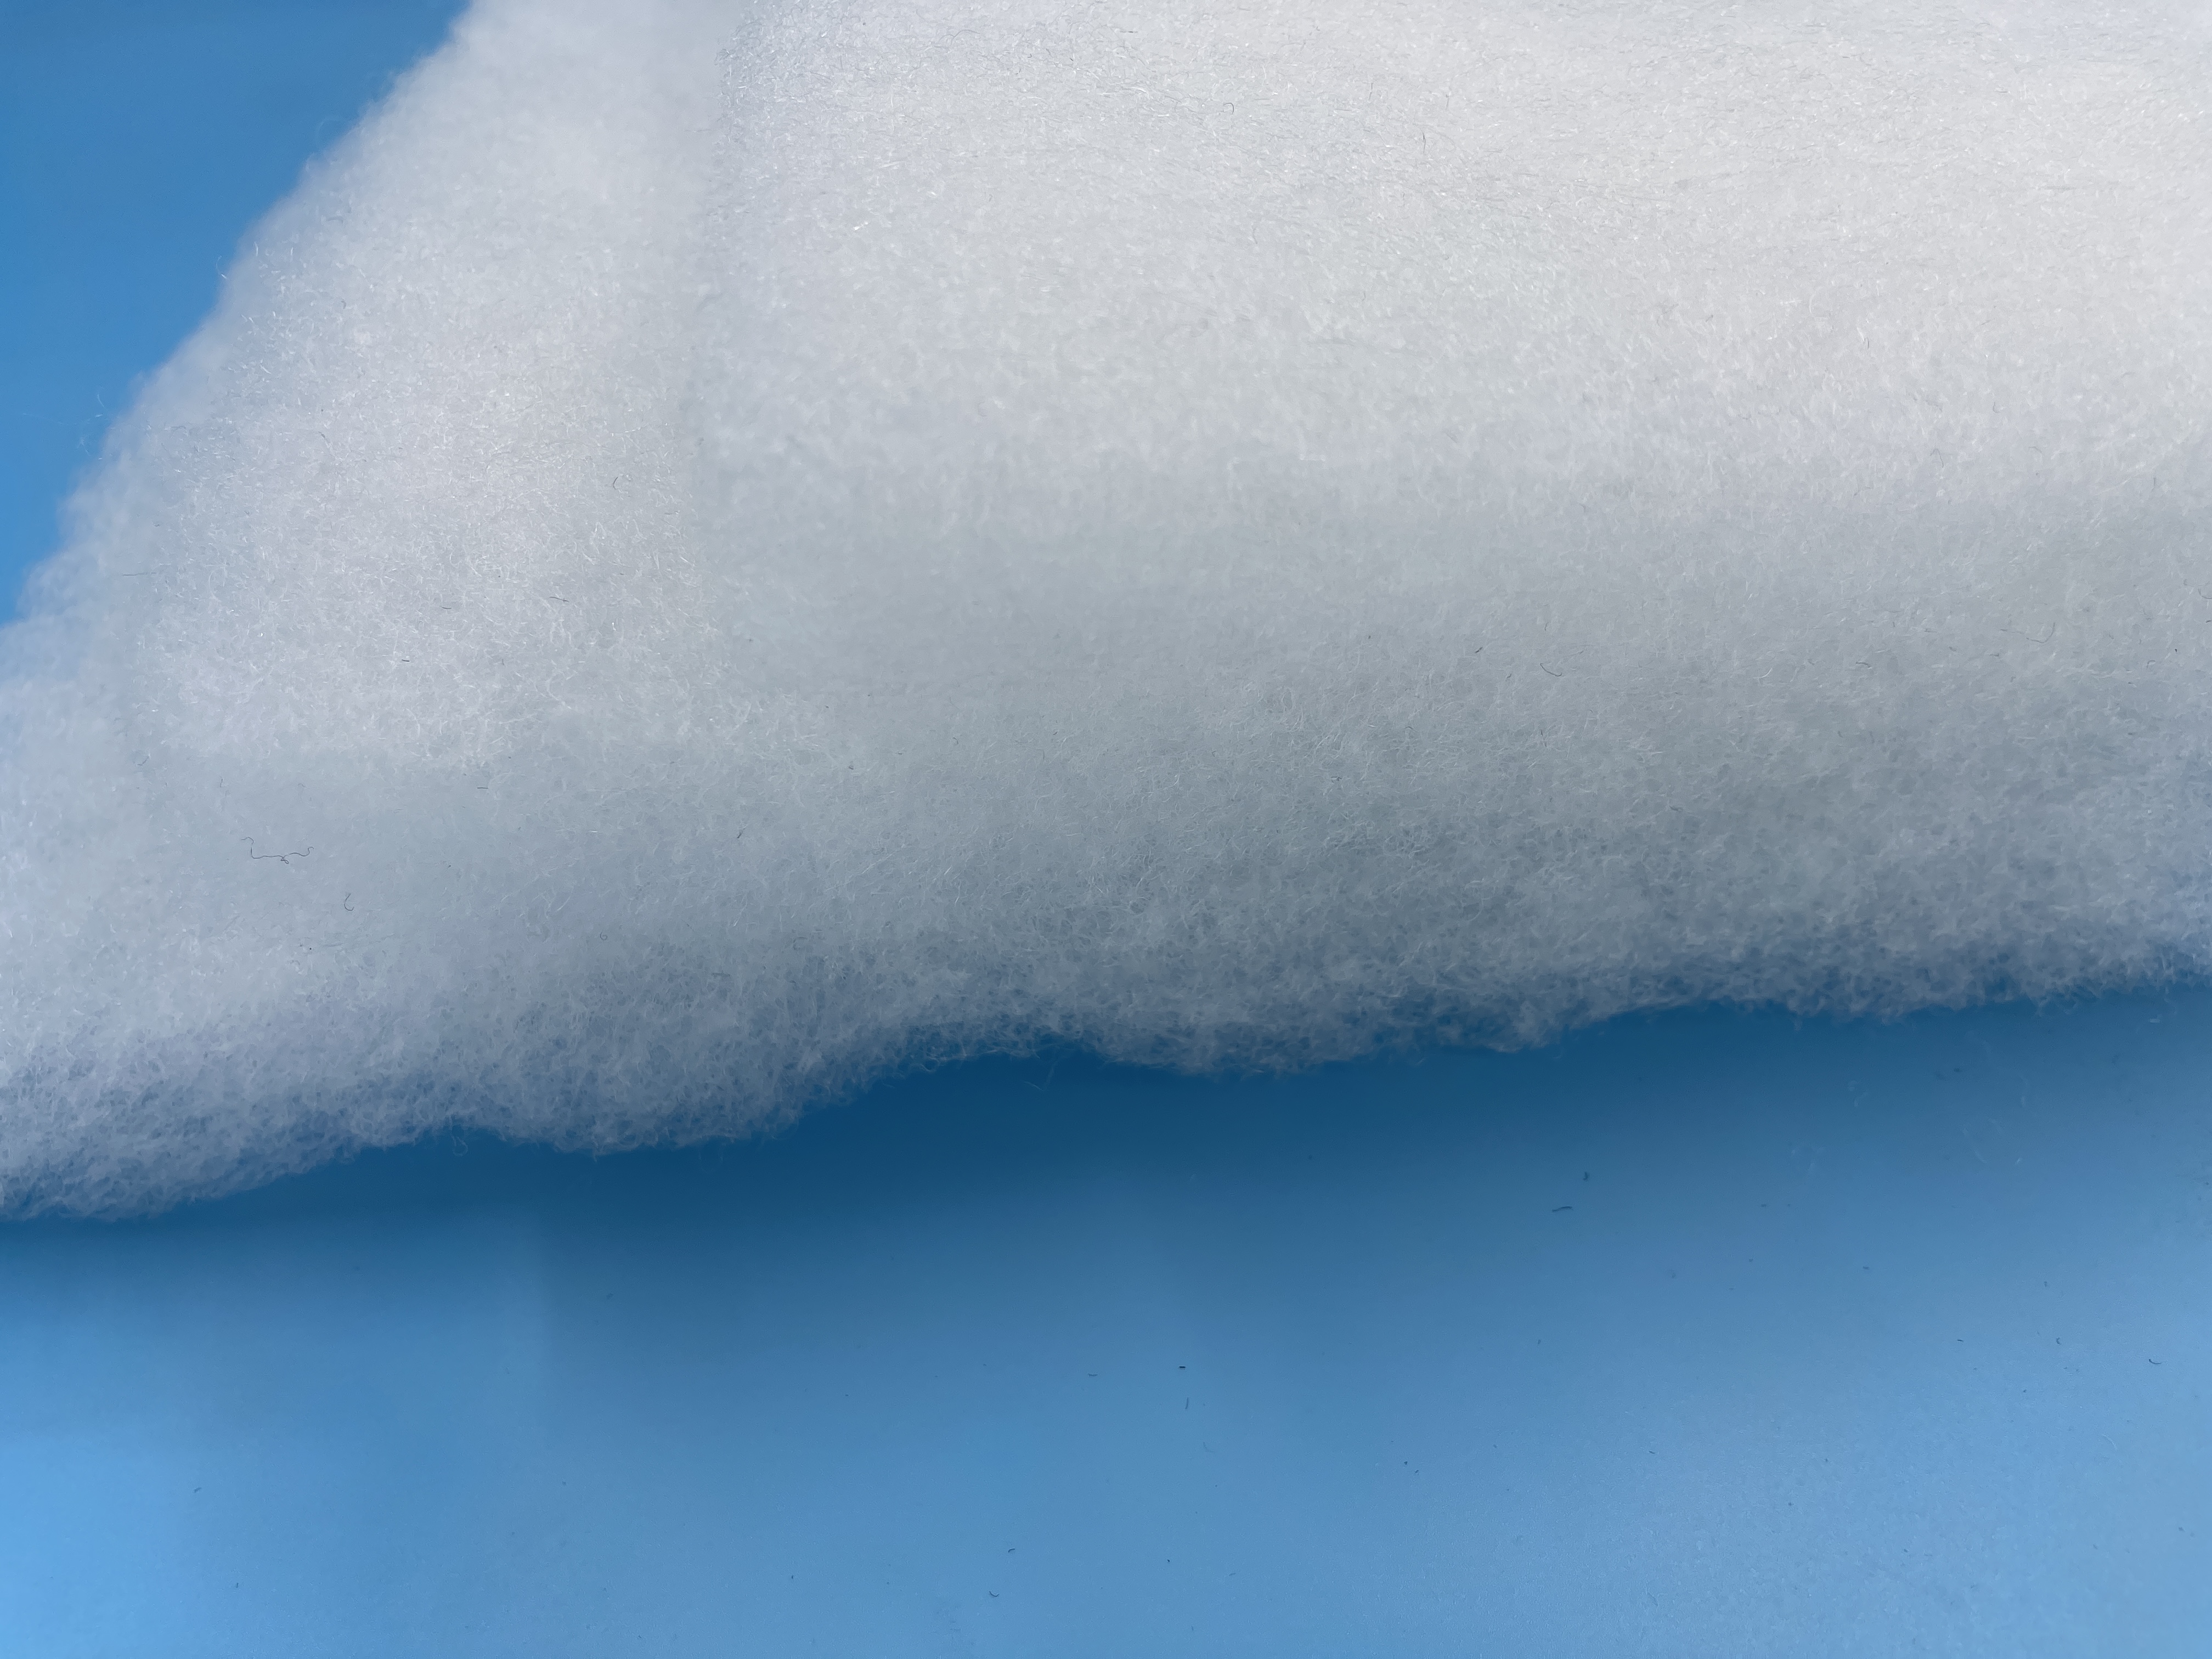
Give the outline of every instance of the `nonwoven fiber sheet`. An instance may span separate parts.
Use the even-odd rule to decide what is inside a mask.
[[[1188,1068],[1276,1068],[1431,1041],[1525,1043],[1620,1012],[1719,1000],[1880,1014],[2196,975],[2212,963],[2212,36],[2203,9],[2163,5],[1291,3],[485,0],[249,239],[214,314],[121,421],[0,650],[0,1206],[140,1210],[452,1125],[598,1148],[746,1131],[907,1064],[1055,1044]]]

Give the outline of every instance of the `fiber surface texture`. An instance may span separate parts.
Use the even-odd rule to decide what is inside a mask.
[[[2179,6],[1650,5],[637,3],[487,0],[249,240],[216,312],[123,421],[0,651],[0,1206],[118,1212],[237,1186],[445,1124],[600,1148],[761,1127],[903,1064],[1054,1044],[1189,1068],[1278,1068],[1424,1041],[1525,1043],[1623,1011],[1723,1000],[1877,1014],[2197,975],[2212,963],[2212,115],[2206,14]]]

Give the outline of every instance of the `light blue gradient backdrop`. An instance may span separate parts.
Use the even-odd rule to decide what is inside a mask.
[[[2205,1655],[2212,1638],[2212,996],[2197,993],[1844,1027],[1714,1012],[1623,1023],[1528,1055],[1444,1055],[1273,1082],[1194,1083],[1062,1060],[908,1079],[763,1145],[598,1160],[445,1140],[140,1224],[0,1229],[0,1656],[798,1654]],[[437,38],[447,9],[432,5],[7,6],[3,23],[7,484],[0,511],[9,585],[52,542],[52,507],[111,411],[205,308],[234,240],[392,72]]]

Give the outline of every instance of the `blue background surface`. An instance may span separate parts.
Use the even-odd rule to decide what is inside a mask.
[[[906,1079],[766,1143],[593,1160],[449,1138],[131,1225],[39,1223],[0,1229],[0,1655],[1169,1654],[2039,1654],[2212,1653],[2212,996],[2196,992],[1852,1026],[1711,1012],[1620,1023],[1531,1054],[1448,1054],[1272,1081],[1194,1083],[1064,1060]],[[54,504],[112,411],[207,307],[228,250],[307,159],[445,27],[440,5],[8,5],[0,41],[0,314],[7,317],[4,553],[13,572],[52,544]]]

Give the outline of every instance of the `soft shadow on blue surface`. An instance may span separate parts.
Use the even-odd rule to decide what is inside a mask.
[[[0,0],[0,620],[11,614],[24,573],[58,544],[57,504],[95,457],[108,422],[127,404],[137,379],[160,363],[210,308],[234,248],[255,220],[289,190],[305,159],[343,134],[398,71],[438,42],[460,5],[454,0]]]
[[[2194,994],[1843,1026],[1714,1013],[1620,1024],[1533,1054],[1447,1055],[1267,1082],[1204,1084],[1075,1064],[970,1067],[892,1085],[765,1143],[599,1159],[452,1141],[380,1156],[142,1224],[33,1224],[0,1237],[0,1627],[37,1654],[2201,1654],[2212,1624],[2212,996]]]

